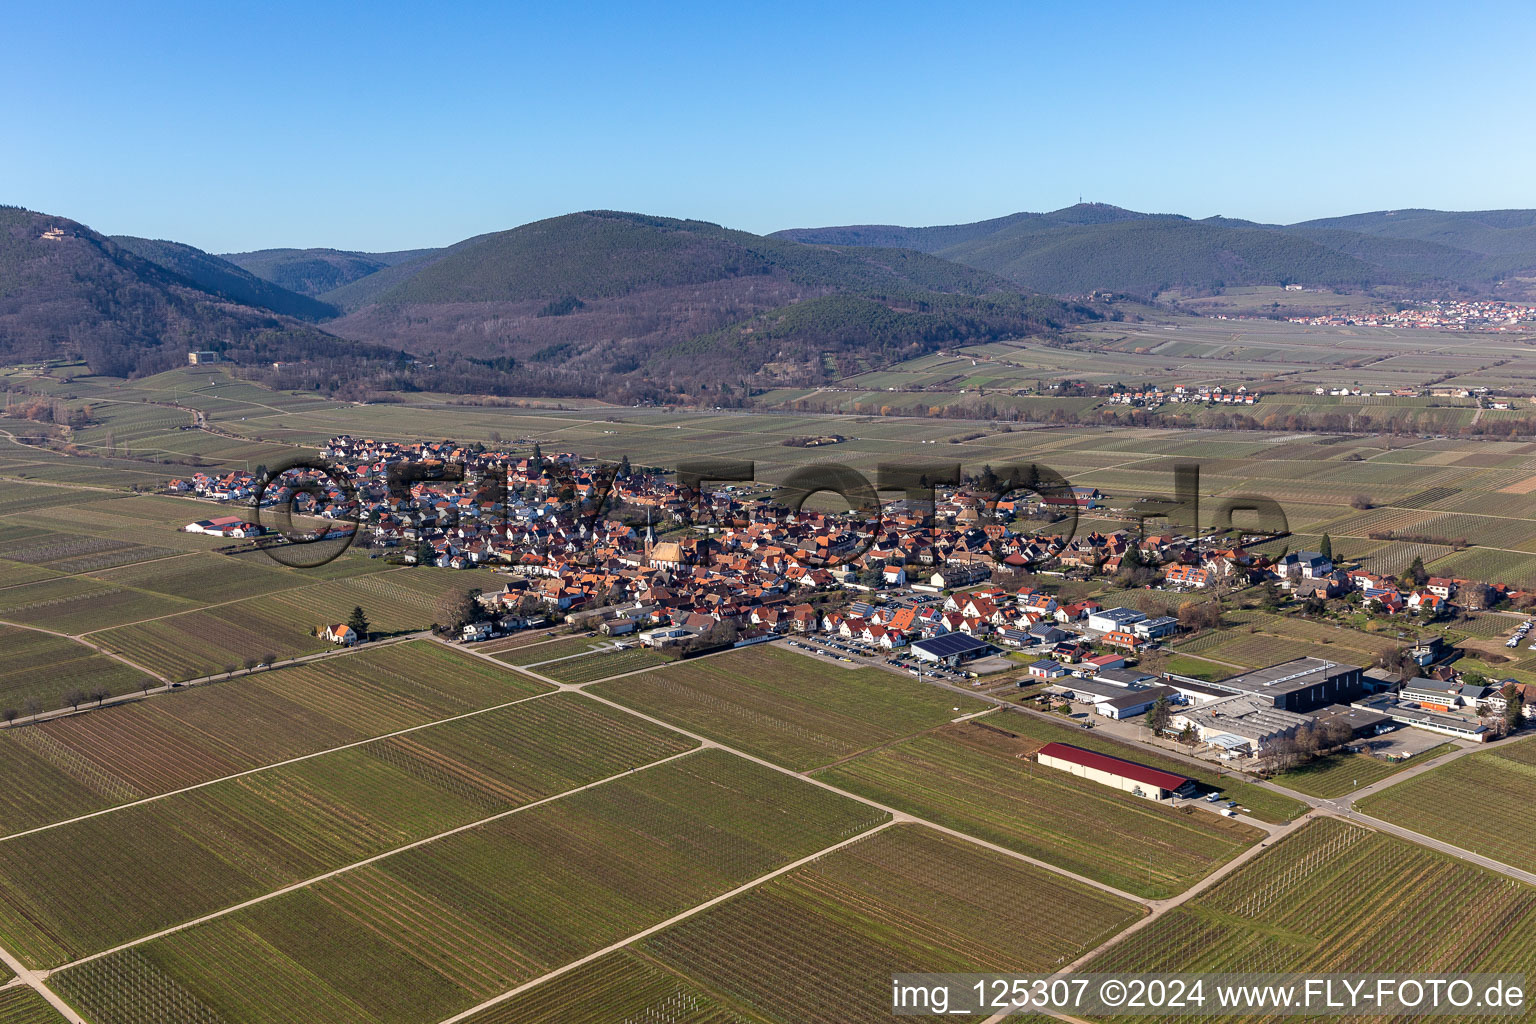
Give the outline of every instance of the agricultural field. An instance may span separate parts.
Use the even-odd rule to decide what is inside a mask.
[[[547,628],[516,632],[509,636],[478,642],[474,648],[480,653],[495,655],[510,652],[526,646],[541,644],[559,638],[559,634]]]
[[[688,750],[692,741],[577,695],[553,694],[484,713],[261,771],[0,842],[0,933],[4,946],[34,964],[55,966],[309,878]],[[98,878],[138,880],[106,891],[91,882]]]
[[[1401,972],[1407,964],[1420,971],[1532,972],[1536,959],[1536,889],[1395,837],[1333,818],[1321,818],[1287,836],[1205,892],[1113,946],[1084,966],[1085,971]],[[1197,1016],[1161,1017],[1171,1023],[1196,1020]],[[1501,1018],[1458,1016],[1458,1022]],[[1243,1016],[1226,1018],[1250,1022],[1268,1018]]]
[[[599,421],[585,409],[474,409],[422,394],[399,406],[352,406],[267,391],[219,374],[213,384],[170,371],[163,387],[98,381],[52,382],[62,395],[182,400],[208,406],[223,427],[247,433],[253,445],[315,443],[338,431],[408,437],[486,439],[491,431],[557,440],[589,455],[667,465],[686,455],[753,455],[761,479],[772,481],[830,453],[780,446],[775,441],[798,434],[837,432],[848,438],[830,454],[864,472],[917,444],[934,443],[933,458],[976,465],[1038,458],[1063,470],[1074,483],[1096,484],[1118,499],[1170,492],[1174,462],[1200,461],[1208,496],[1257,493],[1280,499],[1295,528],[1314,536],[1326,526],[1344,551],[1368,554],[1377,571],[1400,571],[1412,560],[1408,545],[1365,541],[1364,531],[1402,512],[1401,529],[1417,523],[1466,536],[1476,550],[1536,554],[1536,507],[1525,494],[1503,493],[1536,472],[1530,443],[1476,438],[1409,439],[1354,435],[1069,426],[1022,430],[994,420],[803,414],[759,417],[657,409],[611,410]],[[1066,375],[1085,381],[1210,381],[1216,372],[1244,384],[1279,373],[1288,379],[1264,385],[1265,401],[1249,410],[1257,419],[1335,410],[1345,416],[1394,418],[1441,430],[1468,425],[1475,410],[1454,401],[1367,396],[1349,399],[1310,395],[1312,383],[1333,383],[1338,359],[1371,358],[1380,380],[1362,386],[1408,383],[1445,372],[1440,362],[1493,343],[1478,336],[1300,328],[1291,324],[1182,320],[1175,324],[1100,324],[1080,332],[1098,351],[1004,342],[922,359],[852,381],[845,391],[823,396],[840,408],[891,402],[885,387],[938,387],[895,399],[948,408],[961,388],[1006,389]],[[1532,570],[1519,561],[1506,566],[1490,561],[1489,579],[1526,583]],[[1049,417],[1053,403],[1095,404],[1093,399],[1017,398]],[[206,503],[133,498],[172,506],[155,514],[190,520],[184,509]],[[1372,520],[1347,505],[1364,490],[1378,507]],[[1451,554],[1449,548],[1423,548],[1426,562]],[[101,529],[104,517],[97,508],[82,528]],[[1484,410],[1483,423],[1520,414]],[[38,473],[71,470],[42,463]],[[183,446],[196,432],[176,431]]]
[[[101,570],[145,560],[167,557],[179,553],[180,549],[138,543],[125,537],[103,537],[65,532],[13,518],[0,519],[0,557],[9,562],[5,579],[8,586],[63,574]],[[51,490],[78,495],[83,492],[52,488]]]
[[[115,586],[86,577],[66,576],[0,589],[0,619],[47,628],[54,631],[75,634],[188,610],[194,607],[191,601]]]
[[[816,777],[851,792],[978,837],[1136,895],[1153,898],[1172,897],[1263,837],[1262,830],[1194,808],[1179,811],[1033,762],[1029,756],[1042,745],[1009,730],[1015,717],[995,714],[984,720],[954,725],[875,750],[816,773]]]
[[[135,690],[148,677],[128,666],[74,641],[26,629],[0,626],[0,708],[26,712],[28,699],[37,701],[41,710],[53,710],[62,706],[61,698],[67,691],[78,688],[90,693],[95,687],[104,687],[115,695]]]
[[[163,1005],[161,1024],[193,1024],[218,1018],[246,1022],[333,1021],[339,1024],[417,1024],[450,1016],[781,867],[885,822],[883,813],[720,751],[702,751],[427,844],[159,939],[64,970],[50,979],[98,1024],[142,1024],[141,1007]]]
[[[1016,757],[1053,738],[1191,775],[1271,822],[1303,813],[1286,795],[1016,709],[955,725],[983,703],[880,670],[848,668],[771,645],[687,662],[590,638],[539,633],[479,646],[506,667],[423,640],[388,645],[0,732],[0,945],[60,971],[51,978],[97,1024],[333,1021],[337,1024],[433,1024],[813,852],[883,825],[884,813],[623,714],[627,707],[1143,898],[1181,893],[1259,838],[1243,823],[1150,805]],[[1178,322],[1085,327],[1065,347],[1010,341],[862,371],[821,391],[777,393],[778,416],[668,409],[474,407],[424,393],[397,404],[357,405],[264,390],[216,368],[127,381],[82,376],[35,385],[97,410],[70,458],[0,442],[0,619],[80,635],[174,680],[198,679],[270,654],[282,659],[327,650],[311,631],[362,606],[380,636],[424,630],[445,593],[500,585],[491,573],[396,568],[358,551],[306,573],[179,527],[230,506],[126,491],[201,467],[253,465],[339,433],[412,439],[516,437],[594,456],[669,467],[688,456],[751,458],[768,484],[812,463],[959,462],[970,469],[1036,460],[1109,495],[1080,529],[1117,530],[1131,502],[1172,492],[1175,465],[1200,463],[1202,503],[1254,494],[1280,501],[1293,533],[1261,550],[1315,548],[1326,531],[1342,556],[1396,574],[1420,557],[1432,572],[1536,587],[1536,443],[1470,436],[1527,417],[1453,400],[1312,394],[1343,374],[1374,390],[1458,374],[1473,379],[1520,373],[1511,340],[1417,332],[1312,330],[1268,322]],[[862,988],[900,966],[1047,970],[1136,920],[1139,908],[1080,881],[918,826],[895,825],[484,1012],[474,1024],[795,1024],[888,1017],[885,995]],[[1198,964],[1531,966],[1531,891],[1362,828],[1327,820],[1304,828],[1126,944],[1138,967]],[[1384,790],[1364,810],[1515,864],[1529,860],[1529,830],[1487,806],[1519,807],[1536,747],[1503,743]],[[1397,636],[1254,611],[1178,646],[1164,667],[1210,679],[1306,653],[1367,665]],[[1251,430],[1220,429],[1227,410],[1168,407],[1156,427],[1132,427],[1093,397],[1039,394],[1065,375],[1086,383],[1224,381],[1263,388]],[[0,625],[0,707],[86,679],[126,693],[139,674],[66,640]],[[1347,756],[1281,778],[1299,792],[1328,798],[1390,777],[1404,765]],[[0,1024],[57,1024],[25,988],[0,989]],[[1536,677],[1536,656],[1489,647],[1493,672]],[[1488,614],[1447,628],[1477,638],[1499,637],[1506,623]],[[1342,433],[1347,422],[1444,433],[1442,438]],[[786,436],[833,433],[847,440],[821,451],[778,444]],[[1148,590],[1122,598],[1151,613],[1184,598]],[[594,692],[554,694],[516,667]],[[236,438],[187,429],[195,407]],[[148,942],[139,939],[205,914],[216,919]],[[276,897],[273,890],[332,871],[341,873]],[[1334,434],[1293,419],[1335,417]]]
[[[1450,752],[1456,748],[1454,744],[1444,743],[1418,754],[1409,760],[1390,761],[1365,754],[1342,753],[1325,756],[1276,775],[1272,781],[1294,791],[1324,799],[1339,797],[1387,778],[1407,768]]]
[[[1197,679],[1212,681],[1225,678],[1235,673],[1230,666],[1221,665],[1196,657],[1180,654],[1176,654],[1164,661],[1162,666],[1164,671]]]
[[[1373,663],[1382,653],[1397,646],[1399,641],[1389,636],[1374,634],[1333,623],[1253,610],[1240,610],[1225,614],[1223,629],[1208,631],[1176,644],[1175,649],[1180,655],[1197,655],[1206,660],[1228,666],[1225,676],[1248,669],[1270,665],[1304,656],[1316,656],[1364,665]]]
[[[530,666],[589,653],[610,646],[606,638],[581,636],[550,638],[546,636],[543,642],[511,645],[505,648],[482,648],[493,653],[496,659],[515,666]]]
[[[620,651],[615,650],[572,658],[536,667],[533,671],[563,683],[579,684],[659,667],[673,663],[674,659],[661,651],[648,648],[636,647]]]
[[[327,623],[345,622],[354,607],[363,607],[375,637],[422,631],[432,625],[438,599],[449,591],[493,585],[489,571],[406,568],[333,578],[306,578],[305,572],[287,571],[293,585],[265,595],[177,613],[93,634],[94,640],[144,666],[175,679],[191,679],[213,674],[271,652],[281,659],[323,651],[330,645],[314,635],[316,628]],[[277,571],[242,562],[235,567],[245,573]]]
[[[1141,916],[1137,905],[975,845],[914,825],[898,825],[862,840],[671,927],[640,943],[636,952],[775,1024],[826,1021],[875,1024],[890,1019],[890,975],[908,971],[993,971],[1044,972],[1097,946]]]
[[[655,962],[634,952],[618,950],[469,1017],[471,1024],[612,1024],[616,1021],[665,1021],[669,1024],[760,1024],[756,1018],[748,1018],[726,1006],[697,985],[657,966]]]
[[[0,834],[10,834],[118,804],[162,794],[327,749],[501,705],[548,690],[548,686],[433,643],[413,642],[366,649],[303,665],[258,672],[245,677],[0,731],[0,775],[13,782],[0,790]]]
[[[1359,800],[1358,810],[1465,849],[1507,863],[1524,866],[1530,864],[1534,841],[1529,815],[1508,810],[1523,806],[1525,785],[1536,772],[1536,739],[1500,743],[1492,749],[1469,754]]]
[[[102,497],[101,492],[65,487],[23,483],[7,480],[0,483],[0,518],[15,513],[32,511]]]
[[[21,986],[0,991],[0,1024],[64,1024],[64,1018],[39,994],[30,987]]]
[[[1435,573],[1459,576],[1466,578],[1506,582],[1523,587],[1536,584],[1536,555],[1515,553],[1487,548],[1473,548],[1460,552],[1450,553],[1433,561],[1425,561],[1426,568]]]
[[[808,770],[886,742],[941,725],[956,717],[986,709],[982,702],[877,669],[839,669],[773,644],[693,660],[595,685],[591,692],[793,769]]]
[[[220,604],[313,583],[303,572],[282,568],[273,561],[266,565],[212,553],[192,553],[93,573],[93,578],[117,585],[194,601],[202,605]]]

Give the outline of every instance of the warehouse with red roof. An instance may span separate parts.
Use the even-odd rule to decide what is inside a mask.
[[[1177,794],[1189,792],[1193,787],[1193,780],[1180,775],[1060,742],[1049,742],[1036,753],[1037,762],[1147,799],[1166,800]]]

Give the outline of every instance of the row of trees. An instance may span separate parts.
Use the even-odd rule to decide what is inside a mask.
[[[109,688],[103,685],[96,685],[89,690],[79,687],[70,688],[62,693],[59,707],[78,711],[82,705],[93,701],[98,707],[114,695]],[[11,726],[20,717],[35,718],[43,712],[44,704],[39,698],[29,697],[22,701],[20,708],[12,706],[0,709],[0,720]],[[268,653],[259,658],[247,657],[242,664],[247,673],[260,668],[270,669],[277,659],[275,654]],[[157,685],[155,680],[148,676],[142,676],[138,688],[146,694]],[[226,678],[233,675],[242,665],[231,662],[225,664],[222,671]]]

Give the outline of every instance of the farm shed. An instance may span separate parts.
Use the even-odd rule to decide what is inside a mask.
[[[1051,742],[1042,747],[1036,754],[1037,762],[1147,799],[1164,800],[1182,792],[1188,792],[1193,786],[1192,780],[1186,777],[1060,742]]]

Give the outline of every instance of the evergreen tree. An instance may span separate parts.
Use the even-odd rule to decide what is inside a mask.
[[[1172,716],[1166,697],[1159,697],[1150,710],[1146,714],[1146,725],[1156,736],[1160,736],[1167,730]]]
[[[1415,586],[1423,586],[1428,580],[1428,574],[1423,564],[1422,557],[1416,556],[1407,571],[1407,576]]]
[[[1121,558],[1120,567],[1122,572],[1129,573],[1144,566],[1144,559],[1139,547],[1133,544],[1127,548]]]
[[[1504,690],[1506,705],[1504,716],[1504,722],[1507,732],[1512,733],[1518,730],[1523,723],[1523,709],[1524,705],[1523,696],[1520,690],[1512,684]]]
[[[1333,548],[1330,534],[1324,533],[1319,544],[1319,553],[1331,561],[1333,560]]]
[[[369,634],[370,624],[362,608],[358,605],[352,611],[347,624],[358,636],[360,641],[367,641]]]

